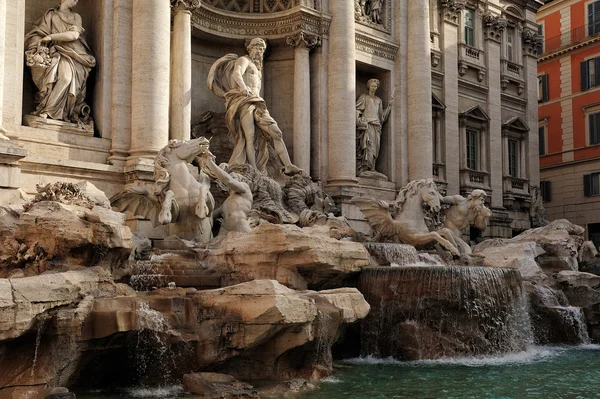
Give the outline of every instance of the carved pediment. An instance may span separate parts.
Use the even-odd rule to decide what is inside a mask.
[[[486,112],[480,107],[482,106],[477,105],[463,112],[459,115],[461,119],[472,119],[483,122],[488,122],[490,119]]]
[[[502,125],[502,129],[506,131],[525,133],[529,132],[529,128],[523,121],[520,116],[517,116],[510,119],[504,123]]]
[[[443,104],[443,102],[434,94],[436,93],[432,93],[432,107],[436,109],[443,110],[447,107]]]

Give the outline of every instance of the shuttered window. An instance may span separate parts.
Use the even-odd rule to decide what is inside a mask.
[[[600,1],[596,1],[596,2],[588,4],[588,34],[591,36],[600,33]]]
[[[586,90],[593,87],[600,86],[600,57],[597,57],[581,62],[580,66],[581,80],[581,90]]]
[[[546,154],[546,136],[545,131],[546,127],[544,126],[540,126],[538,127],[539,145],[539,155],[541,156]]]
[[[589,196],[596,195],[600,194],[600,173],[594,173],[588,174],[583,176],[584,190],[584,196]]]
[[[540,181],[540,190],[543,202],[550,202],[551,200],[551,182],[549,181]]]
[[[549,75],[546,74],[538,76],[538,102],[545,102],[549,100],[549,87],[548,76]]]
[[[589,127],[589,141],[590,145],[596,144],[600,144],[600,112],[599,112],[588,115]]]

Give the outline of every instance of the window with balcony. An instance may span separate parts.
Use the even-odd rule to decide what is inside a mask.
[[[543,75],[539,75],[538,78],[538,102],[545,102],[549,100],[549,87],[548,76],[549,75],[545,74]]]
[[[470,9],[465,9],[463,14],[464,22],[464,43],[470,46],[475,47],[475,11]]]
[[[600,0],[587,4],[588,10],[588,35],[594,35],[600,33]]]
[[[583,61],[580,65],[581,79],[581,90],[586,90],[600,85],[600,56]]]
[[[514,46],[515,38],[515,31],[513,28],[509,28],[506,32],[506,56],[507,60],[511,62],[515,62],[516,58],[515,53],[515,44]]]
[[[600,144],[600,112],[596,112],[588,115],[589,144],[591,145]]]
[[[591,174],[583,175],[584,185],[584,196],[591,196],[600,194],[600,173],[593,173]]]

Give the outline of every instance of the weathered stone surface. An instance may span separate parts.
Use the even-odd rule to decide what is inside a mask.
[[[103,191],[100,190],[87,180],[83,180],[75,183],[75,185],[83,195],[84,195],[95,205],[109,209],[111,208],[110,201]]]
[[[573,271],[571,270],[563,270],[556,274],[554,277],[557,282],[565,286],[575,287],[579,287],[583,286],[588,287],[596,287],[600,285],[600,276],[595,275],[590,273]]]
[[[292,379],[294,380],[285,381],[275,386],[271,387],[261,388],[259,393],[263,397],[272,397],[276,398],[287,397],[295,397],[300,392],[312,391],[318,388],[313,384],[304,379]]]
[[[252,385],[237,380],[230,375],[214,373],[195,373],[191,374],[185,374],[183,380],[185,392],[202,395],[203,398],[220,399],[241,399],[245,398],[260,399],[259,395]]]
[[[539,282],[543,282],[549,279],[536,262],[536,258],[546,252],[540,246],[533,242],[511,243],[512,242],[505,243],[504,240],[488,240],[476,245],[473,249],[473,254],[484,257],[483,264],[489,267],[514,268],[518,268],[524,280]],[[495,243],[502,243],[498,246],[494,246]]]
[[[579,307],[584,308],[600,303],[600,290],[592,288],[585,286],[580,286],[576,287],[569,287],[563,288],[563,292],[568,300],[570,305]]]

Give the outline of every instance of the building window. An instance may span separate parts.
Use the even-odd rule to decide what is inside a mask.
[[[515,58],[514,51],[514,29],[510,28],[508,29],[507,30],[507,34],[506,39],[507,37],[506,48],[506,53],[508,61],[513,62],[514,62]]]
[[[538,25],[538,34],[543,38],[542,45],[541,53],[544,53],[545,51],[545,41],[544,28],[544,24],[542,23]]]
[[[600,33],[600,1],[595,1],[595,2],[588,4],[588,34],[591,36]]]
[[[546,125],[542,125],[538,127],[539,147],[539,155],[541,156],[546,155],[547,151],[546,146]]]
[[[540,181],[540,190],[543,202],[545,203],[551,201],[551,181]]]
[[[600,144],[600,112],[596,112],[588,115],[589,127],[589,144],[592,145],[596,144]]]
[[[518,171],[519,149],[519,142],[515,140],[508,140],[508,170],[509,176],[514,177],[518,177]]]
[[[546,74],[538,76],[538,102],[545,102],[549,100],[549,91],[548,76],[549,75]]]
[[[591,196],[600,194],[600,173],[594,173],[588,174],[583,176],[584,182],[584,196]]]
[[[478,159],[479,135],[477,131],[468,129],[466,131],[466,141],[467,149],[466,147],[467,163],[467,168],[474,170],[478,170]]]
[[[475,14],[474,10],[469,9],[465,9],[464,14],[464,43],[470,46],[475,47]]]
[[[586,90],[593,87],[600,86],[600,57],[596,57],[591,59],[581,62],[580,66],[581,74],[581,90]]]

